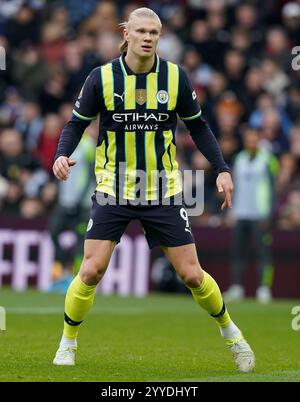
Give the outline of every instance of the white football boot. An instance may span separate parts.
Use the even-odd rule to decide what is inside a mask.
[[[255,356],[250,346],[245,339],[241,333],[239,336],[233,339],[226,339],[226,343],[231,351],[236,364],[237,370],[241,372],[246,373],[252,372],[255,368]]]
[[[66,346],[60,346],[56,353],[53,363],[54,365],[67,366],[74,366],[75,364],[75,353],[77,349],[76,347]]]

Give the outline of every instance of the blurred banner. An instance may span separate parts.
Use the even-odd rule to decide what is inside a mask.
[[[14,289],[18,291],[25,291],[31,284],[42,291],[48,291],[51,284],[51,273],[54,256],[54,248],[50,237],[46,229],[47,225],[45,220],[30,221],[15,219],[6,220],[1,218],[1,226],[6,228],[0,228],[0,286],[4,284],[9,284]],[[107,272],[100,285],[98,290],[105,294],[117,293],[121,295],[129,295],[142,296],[148,293],[149,289],[149,281],[150,251],[143,235],[131,231],[131,235],[124,235],[119,245],[117,245],[112,257]],[[73,237],[71,232],[66,232],[63,240],[66,245],[72,246]]]
[[[24,220],[1,217],[0,240],[0,286],[7,285],[18,291],[24,291],[31,285],[42,291],[47,291],[51,284],[51,274],[54,252],[53,245],[47,230],[47,222],[43,219],[33,220]],[[108,270],[99,286],[99,292],[106,294],[113,294],[143,296],[153,289],[150,279],[151,268],[156,260],[162,256],[160,249],[156,248],[151,252],[138,224],[131,224],[117,246],[109,265]],[[274,231],[273,252],[275,264],[275,270],[273,286],[273,297],[295,298],[300,297],[300,268],[299,231]],[[220,285],[221,290],[225,290],[229,283],[229,273],[231,257],[231,230],[227,228],[194,227],[193,231],[196,240],[201,266],[213,275]],[[249,258],[249,265],[246,272],[246,294],[253,296],[257,281],[257,275],[254,256],[250,247]],[[69,238],[66,242],[72,243],[72,234],[65,233]]]

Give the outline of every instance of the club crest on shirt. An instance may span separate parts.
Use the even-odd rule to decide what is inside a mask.
[[[136,89],[136,101],[139,105],[143,105],[146,102],[147,98],[147,94],[145,89]]]
[[[168,95],[167,91],[163,90],[161,90],[157,92],[157,99],[159,103],[163,104],[167,103],[169,99],[169,95]]]

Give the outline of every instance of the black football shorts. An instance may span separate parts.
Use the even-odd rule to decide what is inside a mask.
[[[177,206],[174,202],[172,205],[116,205],[116,203],[110,202],[103,204],[98,196],[103,200],[103,193],[95,192],[92,198],[93,205],[91,209],[90,218],[87,228],[86,235],[86,239],[109,240],[119,242],[129,222],[135,219],[139,219],[150,249],[160,244],[160,246],[173,247],[194,243],[194,239],[189,222],[188,215],[183,203]],[[113,200],[113,197],[108,196],[108,199]]]

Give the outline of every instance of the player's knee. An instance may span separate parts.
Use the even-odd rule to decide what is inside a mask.
[[[199,276],[188,276],[188,275],[183,278],[184,283],[190,288],[196,288],[200,286],[201,282],[201,280]]]
[[[203,273],[201,269],[198,264],[198,266],[194,266],[190,268],[192,269],[186,271],[182,276],[182,279],[183,281],[186,285],[187,286],[191,288],[196,288],[200,286],[203,279]]]
[[[89,257],[85,256],[81,269],[81,277],[84,282],[88,284],[96,284],[100,281],[103,276],[105,272],[107,267],[105,266],[99,261],[94,257]]]

